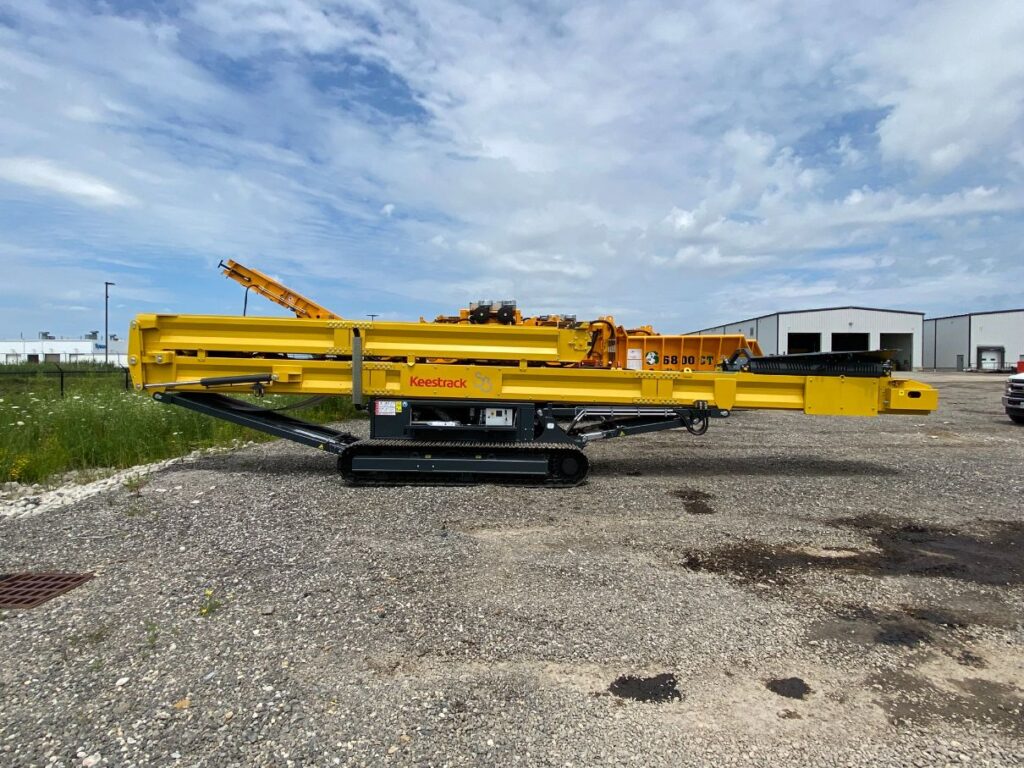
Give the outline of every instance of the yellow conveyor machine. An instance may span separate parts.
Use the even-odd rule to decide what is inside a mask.
[[[228,276],[296,313],[296,318],[142,314],[132,322],[129,337],[129,366],[135,387],[166,403],[182,406],[338,454],[342,472],[352,483],[465,482],[492,481],[572,485],[586,477],[587,461],[581,448],[592,440],[676,428],[703,435],[711,418],[725,418],[735,409],[785,409],[826,416],[874,416],[880,414],[925,414],[937,408],[937,392],[925,383],[891,378],[886,351],[762,356],[755,340],[738,335],[663,336],[648,327],[624,329],[608,317],[579,322],[568,316],[523,317],[511,302],[477,302],[455,316],[441,316],[432,322],[348,321],[257,271],[229,261],[221,265]],[[369,411],[371,434],[366,440],[228,395],[237,392],[349,397]]]

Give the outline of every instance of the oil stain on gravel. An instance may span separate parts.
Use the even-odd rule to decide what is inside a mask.
[[[714,514],[716,510],[708,503],[713,497],[711,494],[695,489],[685,487],[671,492],[671,495],[683,501],[685,513],[693,515],[707,515]]]
[[[689,569],[717,573],[731,573],[746,581],[784,583],[789,576],[813,570],[843,571],[868,575],[931,577],[943,577],[987,585],[1018,585],[1024,583],[1024,523],[1016,521],[989,522],[987,534],[971,534],[878,516],[862,516],[831,521],[833,525],[861,530],[872,539],[875,548],[864,551],[842,551],[841,555],[787,546],[774,546],[758,542],[747,542],[708,551],[694,551],[683,556],[682,565]]]
[[[766,681],[765,685],[769,690],[778,695],[787,698],[803,700],[813,691],[808,684],[802,679],[798,677],[791,677],[787,678],[777,678]]]
[[[975,669],[984,669],[988,667],[987,661],[981,656],[967,649],[963,649],[954,657],[958,664]]]
[[[866,683],[883,694],[877,701],[887,714],[891,723],[898,726],[908,722],[924,722],[938,720],[954,723],[971,723],[996,729],[1019,737],[1024,736],[1024,697],[1021,690],[1010,684],[977,678],[956,679],[947,681],[954,689],[940,688],[924,678],[908,673],[890,672],[869,677]]]
[[[944,631],[965,629],[973,623],[980,623],[977,617],[968,618],[954,615],[950,610],[928,606],[920,606],[904,605],[895,610],[880,611],[863,604],[846,604],[836,611],[836,618],[845,622],[869,622],[877,625],[890,624],[902,626],[915,626],[926,634],[929,630]]]
[[[846,605],[837,609],[834,620],[826,620],[816,625],[812,636],[813,640],[859,645],[880,645],[895,649],[902,648],[914,649],[928,646],[930,650],[941,652],[961,666],[973,669],[984,669],[989,666],[986,659],[968,647],[975,637],[969,630],[973,623],[1007,626],[1007,619],[993,621],[988,618],[999,610],[998,606],[986,606],[975,601],[976,614],[969,619],[953,615],[950,611],[927,607],[905,606],[892,610],[880,611],[865,605]],[[977,611],[978,606],[986,610]]]
[[[929,633],[909,623],[894,623],[883,624],[878,630],[875,636],[875,642],[882,645],[892,646],[911,647],[929,643],[932,639]]]
[[[664,703],[675,700],[681,700],[682,696],[677,686],[677,679],[673,673],[664,673],[650,677],[643,677],[628,675],[620,676],[609,686],[608,690],[613,696],[651,703]]]

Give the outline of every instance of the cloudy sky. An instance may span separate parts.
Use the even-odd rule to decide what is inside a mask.
[[[907,308],[938,315],[1024,305],[1024,3],[791,1],[494,3],[261,0],[164,1],[0,0],[0,337],[47,330],[71,336],[102,326],[103,281],[112,280],[112,329],[122,329],[135,312],[239,313],[243,290],[216,274],[218,260],[230,257],[269,272],[346,316],[428,317],[480,298],[515,298],[530,312],[608,313],[675,333],[779,309],[852,304]]]

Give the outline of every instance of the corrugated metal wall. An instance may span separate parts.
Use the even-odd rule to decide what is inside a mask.
[[[723,334],[733,334],[738,333],[757,340],[764,354],[777,354],[778,350],[776,333],[777,321],[778,316],[774,314],[699,330],[695,333],[700,335]]]
[[[969,315],[934,319],[935,335],[932,341],[933,347],[934,368],[955,370],[959,367],[963,368],[970,367],[970,352],[969,348],[970,320]]]
[[[1017,362],[1024,359],[1024,310],[994,313],[970,314],[970,351],[969,366],[979,367],[979,350],[986,347],[1002,350],[1002,368],[1015,367]]]
[[[922,367],[927,369],[935,367],[935,319],[927,319],[923,321],[922,340]]]
[[[764,354],[778,354],[779,349],[777,332],[779,323],[779,316],[776,314],[757,318],[756,323],[756,337]]]
[[[786,354],[788,350],[788,333],[819,334],[821,351],[832,351],[832,333],[868,333],[870,349],[882,348],[882,334],[911,334],[913,367],[948,369],[979,367],[979,348],[1002,349],[1003,367],[1010,368],[1024,358],[1024,310],[970,314],[924,320],[918,313],[851,308],[841,308],[774,314],[707,329],[698,333],[740,333],[757,338],[765,354]]]
[[[788,352],[788,334],[820,334],[820,347],[823,352],[833,350],[833,334],[868,334],[868,349],[882,348],[881,334],[894,334],[909,335],[910,348],[905,356],[906,362],[903,367],[921,368],[922,362],[923,316],[917,313],[851,308],[842,308],[790,313],[780,313],[778,348],[780,355]]]

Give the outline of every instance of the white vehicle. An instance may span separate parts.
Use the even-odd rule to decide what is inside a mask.
[[[1020,424],[1024,424],[1024,373],[1020,373],[1010,376],[1007,380],[1005,394],[1001,400],[1010,419],[1016,423]]]

